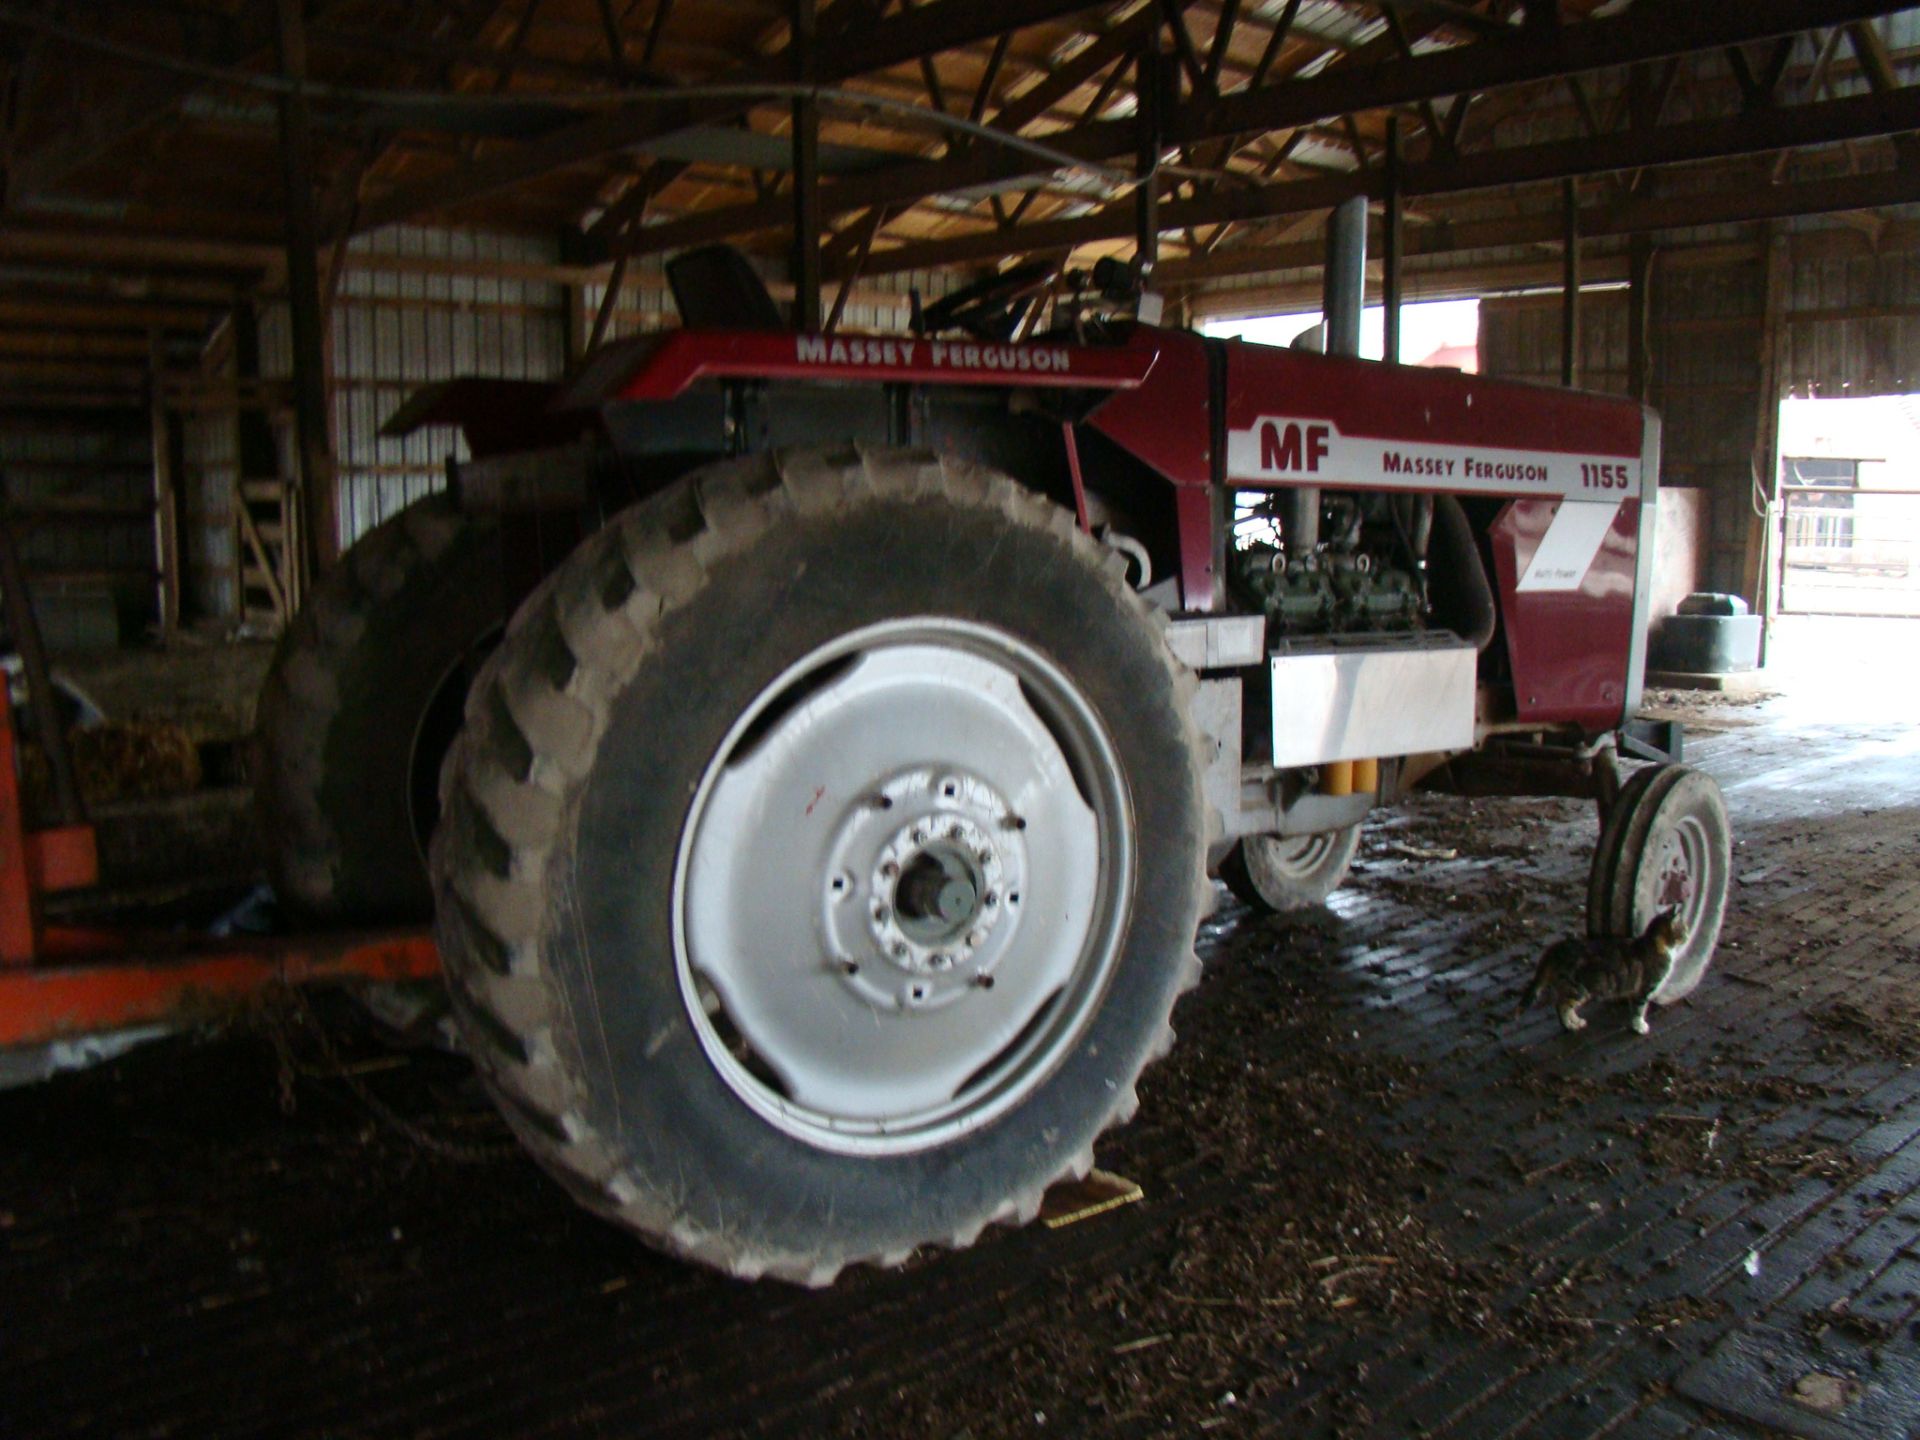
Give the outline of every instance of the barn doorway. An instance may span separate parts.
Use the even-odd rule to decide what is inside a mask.
[[[1779,613],[1786,615],[1920,618],[1920,395],[1834,399],[1786,398],[1780,408],[1779,527],[1776,575]]]

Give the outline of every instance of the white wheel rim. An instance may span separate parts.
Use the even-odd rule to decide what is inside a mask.
[[[705,1054],[733,1093],[777,1129],[827,1150],[865,1155],[933,1147],[1005,1113],[1047,1078],[1091,1022],[1119,952],[1133,873],[1130,809],[1111,741],[1081,693],[1049,659],[1004,633],[964,622],[922,617],[870,627],[815,650],[757,697],[720,746],[696,790],[675,866],[674,948],[682,995]]]
[[[1725,858],[1702,817],[1689,813],[1677,816],[1649,846],[1638,871],[1633,919],[1636,933],[1644,929],[1661,910],[1675,908],[1682,938],[1671,974],[1656,993],[1655,1000],[1663,1002],[1692,990],[1709,960],[1718,935],[1720,918],[1713,897],[1724,893],[1727,881]]]

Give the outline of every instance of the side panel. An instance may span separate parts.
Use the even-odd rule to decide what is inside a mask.
[[[1273,706],[1272,756],[1275,766],[1288,767],[1473,748],[1475,736],[1476,650],[1460,644],[1351,647],[1303,643],[1280,648],[1270,659]]]
[[[1027,387],[1103,390],[1138,386],[1154,363],[1156,343],[1138,337],[1125,346],[1099,347],[1040,342],[994,344],[962,339],[907,337],[837,337],[779,332],[687,330],[610,349],[592,360],[569,388],[563,403],[574,406],[598,405],[609,399],[658,400],[675,397],[700,380],[728,378]]]
[[[1632,685],[1633,636],[1643,501],[1636,497],[1607,504],[1545,498],[1516,500],[1504,508],[1490,529],[1501,610],[1513,675],[1515,702],[1519,719],[1547,723],[1572,722],[1594,732],[1618,726]]]
[[[1642,479],[1643,413],[1640,406],[1609,397],[1439,371],[1228,342],[1227,348],[1226,475],[1231,482],[1262,487],[1296,485],[1500,495],[1581,495],[1606,499],[1639,494]]]
[[[1214,478],[1213,409],[1207,352],[1210,342],[1190,332],[1141,328],[1132,335],[1122,352],[1151,350],[1156,355],[1141,384],[1107,399],[1091,415],[1089,423],[1177,485],[1198,487],[1210,484]]]
[[[1627,690],[1620,717],[1622,724],[1632,719],[1641,706],[1650,633],[1655,553],[1662,432],[1660,417],[1650,408],[1646,408],[1643,446],[1640,524],[1628,666]]]

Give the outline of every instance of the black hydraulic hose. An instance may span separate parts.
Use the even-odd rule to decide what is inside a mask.
[[[1427,573],[1434,616],[1479,650],[1484,650],[1493,636],[1497,619],[1496,602],[1466,512],[1456,496],[1442,494],[1435,499]]]

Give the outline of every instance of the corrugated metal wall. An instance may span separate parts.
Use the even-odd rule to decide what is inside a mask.
[[[342,278],[333,308],[330,334],[335,452],[339,489],[340,544],[344,547],[387,517],[443,484],[445,459],[462,454],[457,431],[434,427],[397,440],[379,436],[379,428],[420,383],[463,376],[557,380],[567,367],[567,289],[551,280],[350,268]],[[353,251],[455,262],[491,261],[505,265],[558,266],[557,240],[471,231],[395,227],[356,239]],[[261,316],[262,372],[278,378],[291,374],[289,319],[285,305],[276,305]]]
[[[424,382],[460,376],[559,379],[567,370],[570,344],[584,344],[604,294],[602,284],[570,286],[538,272],[563,269],[557,239],[399,226],[354,241],[357,255],[414,257],[418,269],[365,265],[345,272],[335,301],[330,336],[341,544],[348,545],[382,520],[444,483],[446,459],[464,457],[458,431],[436,426],[398,440],[377,433],[404,398]],[[187,600],[195,613],[230,618],[237,610],[235,518],[231,497],[240,472],[234,417],[231,412],[188,415],[184,424]],[[909,322],[911,289],[932,300],[953,286],[952,277],[917,273],[881,277],[856,287],[840,319],[841,330],[904,332]],[[630,266],[606,338],[672,327],[678,319],[660,262],[653,256]],[[288,309],[279,303],[259,314],[261,372],[271,379],[291,374],[291,345]],[[521,278],[482,278],[457,271],[479,261],[532,272]],[[275,417],[284,474],[291,458],[290,416]],[[830,286],[823,301],[830,306],[837,290]]]
[[[182,597],[184,610],[191,616],[232,617],[237,613],[237,541],[233,500],[240,470],[236,420],[231,412],[203,411],[182,416],[182,472],[179,482],[184,510],[182,536]]]

